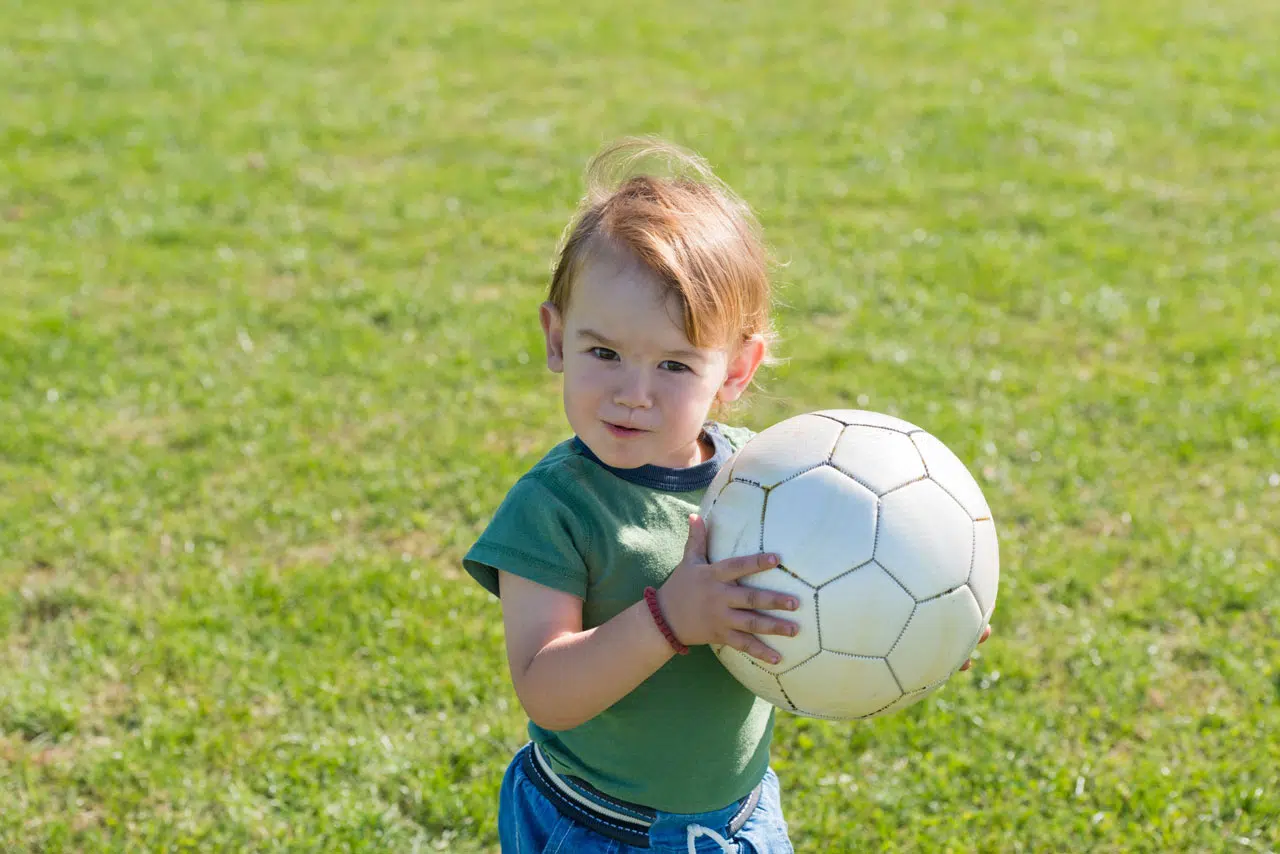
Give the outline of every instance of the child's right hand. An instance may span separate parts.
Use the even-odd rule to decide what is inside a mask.
[[[678,640],[688,646],[700,644],[724,644],[772,664],[780,662],[779,654],[754,636],[763,634],[794,636],[799,629],[795,623],[762,614],[758,610],[795,610],[800,604],[789,594],[746,587],[736,582],[742,577],[776,567],[779,562],[776,555],[762,554],[731,558],[713,563],[707,561],[707,531],[705,521],[694,513],[689,517],[690,527],[684,558],[658,592],[659,603],[664,617]]]

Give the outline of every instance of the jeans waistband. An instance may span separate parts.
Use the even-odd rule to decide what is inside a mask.
[[[540,792],[565,816],[584,825],[608,838],[638,848],[649,848],[649,829],[657,817],[657,810],[608,796],[578,777],[557,774],[537,744],[533,743],[523,756],[524,773]],[[761,783],[739,802],[728,823],[728,835],[731,839],[744,825],[757,805],[761,794]]]

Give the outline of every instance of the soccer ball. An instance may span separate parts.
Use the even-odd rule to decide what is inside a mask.
[[[805,716],[839,720],[874,717],[911,705],[941,687],[971,654],[994,609],[999,574],[997,537],[991,511],[976,481],[958,458],[936,437],[897,417],[857,410],[829,410],[792,417],[754,436],[727,462],[708,489],[699,512],[708,524],[710,561],[767,551],[779,553],[781,566],[743,578],[741,584],[793,594],[802,604],[795,612],[769,612],[799,624],[797,636],[761,636],[782,657],[775,666],[723,645],[713,647],[720,660],[743,685],[775,706]]]

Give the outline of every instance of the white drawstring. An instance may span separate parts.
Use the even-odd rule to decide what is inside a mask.
[[[687,846],[688,854],[697,854],[695,841],[697,837],[703,835],[711,837],[718,843],[725,854],[733,854],[737,851],[736,847],[731,847],[730,842],[713,830],[698,824],[689,824],[687,828]]]

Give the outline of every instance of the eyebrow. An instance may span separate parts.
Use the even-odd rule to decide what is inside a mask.
[[[612,349],[617,349],[617,345],[607,337],[591,329],[582,329],[578,331],[578,336],[592,339]],[[700,358],[701,354],[695,350],[681,349],[664,351],[665,356],[677,357],[687,359],[693,359]]]

